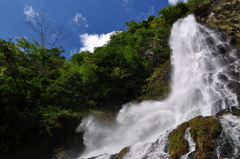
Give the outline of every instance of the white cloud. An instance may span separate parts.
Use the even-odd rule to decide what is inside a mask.
[[[25,5],[24,10],[23,10],[25,15],[26,15],[27,22],[28,21],[32,21],[34,24],[34,17],[38,16],[38,12],[35,11],[32,6],[29,6]]]
[[[75,16],[71,18],[72,19],[68,22],[71,24],[74,24],[78,26],[82,26],[83,24],[84,27],[88,27],[88,25],[86,19],[83,15],[79,13],[75,13]]]
[[[95,47],[99,47],[105,45],[103,44],[107,44],[107,43],[110,39],[110,37],[111,35],[117,33],[115,32],[110,32],[110,33],[98,35],[99,34],[87,34],[87,33],[80,35],[80,42],[82,43],[83,47],[80,48],[80,52],[84,51],[88,51],[93,52]]]
[[[155,10],[154,7],[150,6],[148,11],[148,15],[154,15]]]
[[[187,2],[187,0],[168,0],[169,3],[173,5],[174,5],[179,2]]]
[[[154,15],[155,10],[154,7],[150,6],[149,5],[149,9],[147,13],[144,12],[139,15],[138,18],[139,19],[145,19],[145,20],[149,17],[147,16]]]

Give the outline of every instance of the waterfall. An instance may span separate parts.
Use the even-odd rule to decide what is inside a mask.
[[[230,106],[234,106],[238,105],[238,99],[236,95],[237,90],[237,86],[240,88],[238,71],[239,72],[238,52],[229,43],[228,39],[224,34],[217,32],[197,23],[193,15],[189,16],[174,23],[171,32],[169,43],[172,50],[171,59],[172,69],[173,67],[172,75],[171,92],[167,99],[163,101],[145,101],[139,104],[129,103],[123,106],[117,115],[116,122],[106,125],[98,119],[93,116],[86,117],[77,129],[77,131],[84,131],[84,142],[86,149],[81,158],[97,156],[103,154],[96,158],[107,159],[112,154],[118,153],[123,148],[133,145],[125,157],[139,159],[145,156],[156,156],[151,158],[168,158],[167,141],[167,133],[178,125],[198,115],[208,116],[215,115],[218,111]]]

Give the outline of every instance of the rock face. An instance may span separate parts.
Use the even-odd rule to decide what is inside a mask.
[[[214,158],[212,157],[216,155],[211,154],[215,147],[214,142],[218,137],[221,134],[222,128],[219,120],[213,117],[206,117],[198,116],[191,120],[182,124],[170,133],[170,148],[169,146],[170,159],[175,159],[182,158],[186,159],[193,158]],[[187,142],[185,135],[178,130],[181,128],[182,132],[189,131],[189,136],[191,136],[187,138],[192,138],[193,142]],[[179,150],[179,147],[184,148],[189,150],[187,152],[181,151],[182,152],[176,154],[173,150],[174,149]],[[182,142],[189,143],[186,145],[180,145],[180,143],[184,143]],[[176,145],[173,148],[172,145]],[[175,132],[179,132],[175,134],[174,135]],[[177,135],[178,137],[175,136]]]
[[[171,136],[175,131],[179,132],[189,129],[190,134],[196,144],[196,150],[191,152],[185,152],[185,155],[175,156],[175,154],[171,154],[171,146],[169,148],[170,158],[193,159],[221,159],[225,158],[230,159],[239,159],[240,157],[240,107],[230,107],[225,109],[224,109],[219,112],[213,117],[204,117],[206,118],[200,116],[178,126],[174,131],[170,133],[170,146],[172,141],[172,140],[176,139],[176,136]],[[185,140],[183,133],[178,141]],[[194,132],[193,129],[196,129],[196,124],[198,128],[198,131]],[[185,147],[187,148],[191,147],[189,144]],[[207,118],[208,122],[204,123]],[[195,128],[193,125],[190,124],[195,124]],[[195,137],[194,134],[198,134]],[[213,121],[212,123],[208,121]],[[179,142],[179,147],[181,142]],[[185,129],[182,128],[185,127]],[[180,145],[183,146],[185,145]]]
[[[217,113],[215,117],[210,117],[215,119],[216,120],[220,121],[221,128],[221,132],[219,136],[211,141],[212,145],[213,145],[212,150],[206,157],[197,157],[197,151],[191,154],[192,155],[188,157],[188,159],[203,158],[213,159],[226,158],[236,159],[240,158],[240,149],[239,145],[240,141],[239,135],[240,129],[240,122],[239,124],[240,118],[240,111],[239,107],[229,107],[229,108],[222,110],[218,113]]]
[[[218,28],[225,32],[230,38],[229,42],[233,45],[235,45],[240,48],[240,0],[217,0],[212,3],[210,7],[202,7],[198,13],[196,13],[199,21],[200,22],[214,28]],[[202,13],[207,13],[207,14],[203,16]],[[202,14],[201,15],[198,16],[198,14]]]
[[[240,158],[240,134],[239,136],[240,128],[240,111],[239,107],[230,107],[228,108],[223,110],[216,114],[216,115],[220,121],[223,129],[221,134],[217,140],[215,140],[215,149],[213,153],[215,156],[219,156],[225,158],[231,158],[236,159]]]

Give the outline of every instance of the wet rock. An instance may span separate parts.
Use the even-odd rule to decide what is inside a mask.
[[[229,40],[229,43],[233,46],[235,46],[237,42],[236,40],[232,38],[232,39]]]
[[[239,71],[240,73],[240,67],[238,66],[231,65],[229,66],[228,66],[225,73],[228,78],[236,81],[239,81],[240,77]],[[237,64],[240,65],[240,61],[236,61]]]
[[[224,54],[228,51],[228,49],[225,45],[221,44],[220,44],[216,46],[216,50],[217,49],[219,53]]]
[[[218,28],[216,29],[216,33],[219,37],[220,35],[220,37],[225,43],[228,39],[228,36],[226,35],[222,29]]]
[[[228,72],[229,77],[234,80],[238,81],[239,79],[239,73],[238,73],[234,71],[229,71],[231,72]]]
[[[219,74],[218,77],[219,81],[223,82],[227,82],[228,81],[228,77],[223,74]]]
[[[230,80],[227,84],[227,86],[226,84],[227,88],[232,89],[239,87],[240,87],[240,83],[234,80]]]
[[[225,106],[227,106],[228,107],[232,105],[232,100],[228,98],[225,98],[224,102]]]
[[[236,149],[238,149],[235,144],[235,142],[233,139],[231,135],[229,135],[228,131],[224,130],[226,131],[222,131],[221,135],[214,141],[214,150],[211,156],[213,158],[219,157],[220,158],[239,159],[239,151],[237,156],[235,153],[236,153]],[[216,116],[218,119],[222,119],[224,115],[232,114],[233,115],[239,116],[239,112],[240,108],[239,106],[233,106],[222,110],[217,113]],[[230,127],[235,126],[233,123],[229,122],[228,124],[230,124]],[[234,125],[231,125],[232,124]]]
[[[223,132],[222,133],[218,139],[216,140],[215,141],[215,149],[213,153],[214,156],[220,155],[218,156],[226,158],[232,158],[230,157],[234,156],[234,152],[235,148],[233,144],[231,143],[235,142],[228,136]]]
[[[229,66],[228,65],[226,70],[227,72],[228,73],[235,70],[235,66],[231,64]]]
[[[237,87],[232,89],[232,93],[236,93],[239,97],[240,93],[240,87]]]
[[[116,155],[112,155],[108,158],[111,159],[119,159]]]
[[[129,152],[130,147],[126,147],[124,148],[118,153],[110,156],[109,159],[122,159],[124,155],[128,152]]]
[[[232,158],[235,159],[240,159],[240,153],[238,153]]]
[[[209,35],[206,39],[206,43],[211,46],[214,46],[215,43],[213,38],[210,36]]]
[[[187,159],[194,159],[195,157],[195,151],[194,151],[189,154]]]
[[[220,117],[227,114],[237,115],[239,113],[237,112],[240,108],[239,106],[231,106],[233,107],[229,107],[220,111],[216,114],[216,117]]]

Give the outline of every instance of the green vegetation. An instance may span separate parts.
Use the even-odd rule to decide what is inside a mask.
[[[151,99],[155,100],[167,96],[170,89],[169,85],[170,63],[170,49],[168,45],[168,41],[172,24],[178,19],[192,13],[196,14],[199,21],[214,27],[219,27],[226,30],[235,40],[239,46],[239,25],[234,24],[239,21],[239,2],[231,6],[223,5],[212,5],[217,3],[216,1],[202,0],[189,0],[188,3],[179,3],[174,6],[169,6],[163,9],[159,12],[159,16],[149,16],[148,19],[138,23],[134,21],[126,22],[127,30],[117,32],[111,36],[110,41],[104,46],[96,48],[93,53],[87,51],[75,54],[67,61],[63,55],[64,51],[63,47],[46,46],[43,41],[28,41],[24,38],[16,40],[16,42],[0,40],[0,97],[1,101],[0,116],[0,153],[4,156],[11,154],[25,158],[32,155],[25,151],[24,148],[29,149],[34,153],[34,145],[38,145],[35,149],[43,149],[42,154],[50,154],[41,158],[50,158],[51,154],[62,155],[68,156],[70,150],[81,146],[82,135],[75,135],[75,130],[81,119],[92,113],[100,117],[105,121],[114,120],[116,112],[120,109],[122,104],[135,100],[139,101],[147,99]],[[201,158],[208,156],[212,146],[212,140],[216,137],[219,132],[218,122],[214,119],[202,118],[199,117],[187,123],[191,128],[191,133],[198,146],[198,151],[197,155]],[[182,140],[183,133],[186,127],[186,122],[185,125],[181,126],[171,134],[172,137],[170,146],[171,158],[177,158],[187,151],[186,142]],[[210,14],[211,10],[218,15],[225,15],[227,18],[232,17],[229,21],[211,20]],[[212,123],[212,125],[206,125],[206,123]]]
[[[198,9],[194,10],[194,14],[198,17],[197,18],[200,22],[213,28],[217,28],[226,33],[227,34],[229,38],[233,38],[231,43],[237,47],[240,47],[240,33],[239,35],[240,29],[239,21],[240,15],[240,11],[239,13],[240,7],[240,3],[237,1],[217,0],[219,1],[213,0],[215,1],[209,2],[210,1],[205,2],[201,5],[200,5]]]
[[[163,15],[158,17],[150,16],[147,20],[137,23],[133,21],[125,23],[129,27],[127,31],[117,32],[111,36],[109,43],[104,46],[96,48],[92,54],[88,51],[74,54],[68,61],[62,55],[64,49],[60,47],[51,47],[47,48],[34,39],[31,43],[23,38],[14,42],[3,40],[0,41],[0,66],[1,70],[0,77],[1,84],[0,88],[1,106],[1,121],[0,138],[3,142],[0,146],[0,151],[5,154],[21,147],[16,144],[21,142],[21,146],[30,145],[40,139],[49,140],[45,144],[52,143],[49,149],[54,153],[58,153],[65,152],[67,148],[67,138],[75,136],[75,130],[81,119],[92,112],[106,121],[114,119],[115,114],[121,107],[121,105],[142,96],[143,88],[147,83],[149,78],[156,70],[159,74],[158,66],[162,70],[169,65],[169,59],[170,51],[167,40],[169,35],[171,24],[166,21],[166,17]],[[161,88],[165,96],[167,93],[167,88]],[[161,85],[169,83],[165,81]],[[53,150],[61,150],[61,152]],[[155,93],[157,96],[157,89]]]
[[[222,129],[221,126],[220,122],[218,119],[210,118],[203,118],[202,116],[198,116],[193,119],[178,126],[174,131],[170,133],[170,144],[169,148],[170,156],[171,154],[170,159],[177,159],[188,152],[188,144],[186,140],[185,141],[184,136],[186,129],[186,128],[190,127],[189,133],[190,132],[192,138],[197,145],[195,156],[196,158],[203,159],[207,158],[213,151],[214,146],[213,142],[220,134]]]
[[[196,9],[200,8],[205,5],[209,4],[215,0],[188,0],[188,3],[187,4],[190,10],[198,10]]]
[[[142,100],[150,100],[148,99],[154,100],[158,100],[167,96],[170,88],[169,84],[170,78],[170,61],[166,61],[165,63],[160,65],[160,66],[155,68],[153,73],[150,77],[146,79],[147,83],[147,84],[142,87],[142,95],[137,99]]]
[[[240,110],[237,110],[236,112],[236,116],[240,116]]]
[[[188,123],[185,122],[180,125],[174,130],[170,133],[169,139],[170,141],[169,148],[170,158],[168,159],[177,159],[181,158],[181,156],[187,153],[189,149],[187,141],[184,139],[184,135],[186,130],[188,127]]]
[[[127,147],[123,148],[120,152],[115,155],[114,155],[116,159],[120,159],[128,152],[129,152],[130,147]]]
[[[196,154],[197,158],[201,158],[203,159],[208,157],[213,151],[214,146],[213,143],[214,139],[215,139],[220,135],[221,131],[221,125],[219,120],[218,119],[210,118],[203,118],[200,116],[197,117],[189,121],[190,127],[190,132],[191,136],[193,139],[197,144],[197,149]]]

